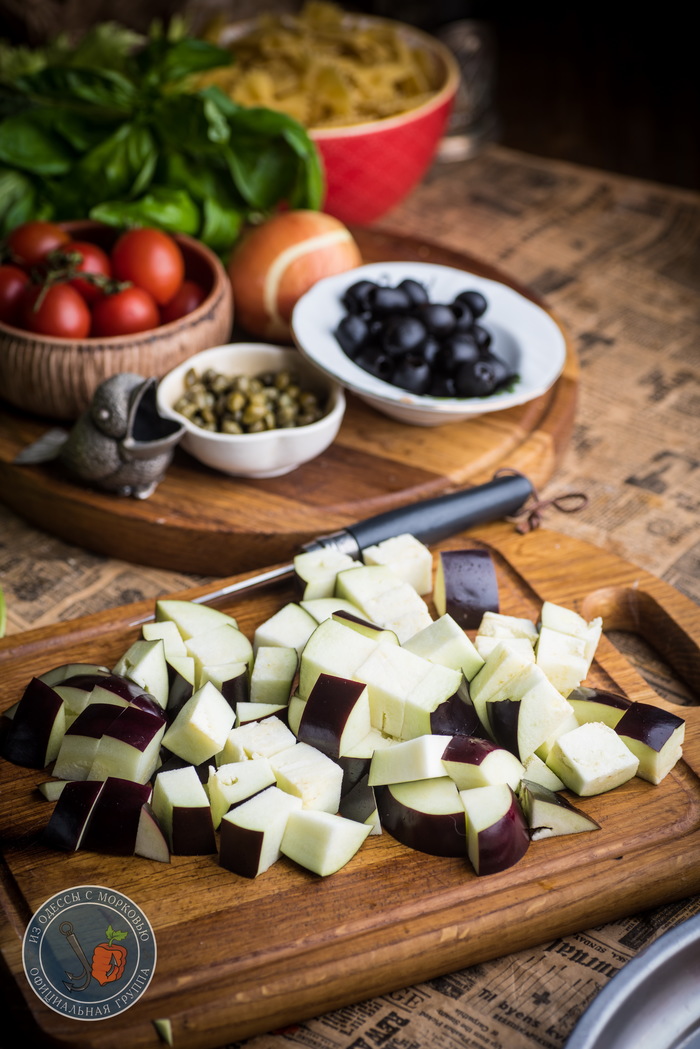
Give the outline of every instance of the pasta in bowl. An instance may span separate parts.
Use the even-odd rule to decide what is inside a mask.
[[[436,39],[411,26],[378,17],[344,13],[334,5],[319,1],[307,3],[299,15],[263,15],[254,20],[210,28],[209,35],[233,53],[233,65],[202,74],[198,84],[215,84],[239,104],[276,109],[303,123],[318,148],[327,180],[324,210],[349,225],[369,225],[398,203],[417,185],[432,161],[451,110],[459,80],[458,66],[450,51]]]

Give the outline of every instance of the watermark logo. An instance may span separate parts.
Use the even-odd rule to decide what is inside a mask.
[[[72,887],[52,896],[34,914],[25,932],[23,943],[23,965],[29,984],[40,999],[56,1013],[78,1020],[101,1020],[120,1014],[134,1004],[145,992],[153,976],[156,960],[156,942],[152,927],[142,910],[126,896],[106,887],[88,885]]]

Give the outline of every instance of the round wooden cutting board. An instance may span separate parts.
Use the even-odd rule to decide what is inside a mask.
[[[522,470],[536,487],[550,479],[571,437],[576,403],[578,364],[568,339],[564,371],[549,392],[521,407],[435,428],[414,427],[391,420],[349,394],[346,414],[337,440],[324,454],[283,477],[261,480],[235,479],[209,469],[179,448],[164,480],[149,499],[120,498],[74,483],[55,462],[40,466],[15,466],[16,453],[43,434],[52,424],[0,405],[0,501],[44,531],[94,552],[154,567],[217,577],[263,566],[291,557],[304,542],[372,515],[464,486],[486,482],[500,466]],[[453,266],[505,283],[545,308],[535,295],[486,262],[421,241],[372,230],[353,230],[365,261],[412,260]]]

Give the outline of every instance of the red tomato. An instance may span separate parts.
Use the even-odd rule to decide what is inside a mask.
[[[106,294],[93,305],[91,335],[101,337],[112,337],[136,333],[158,327],[160,319],[158,307],[152,295],[142,288],[133,285],[113,294]]]
[[[7,244],[13,261],[21,265],[30,267],[43,260],[48,253],[63,247],[69,240],[69,234],[57,224],[39,220],[34,220],[22,224],[11,231],[7,238]]]
[[[25,289],[20,304],[20,318],[21,326],[34,333],[63,338],[82,339],[89,335],[91,323],[91,316],[89,308],[80,294],[67,283],[58,282],[47,286],[32,284]]]
[[[76,268],[81,272],[110,278],[112,274],[111,263],[108,254],[96,244],[85,241],[69,241],[61,250],[67,254],[81,255],[82,262],[77,263]],[[75,278],[69,282],[83,297],[88,303],[92,303],[103,296],[103,291],[97,284],[85,279]]]
[[[173,238],[158,229],[146,227],[130,230],[120,236],[112,250],[111,257],[114,277],[122,281],[128,281],[149,292],[159,305],[164,305],[173,297],[184,279],[184,259],[179,246]]]
[[[164,324],[178,319],[190,313],[204,301],[206,293],[203,287],[194,281],[184,280],[175,295],[161,309],[161,320]]]
[[[29,275],[24,271],[13,264],[0,265],[0,322],[13,325],[19,321],[19,306],[23,291],[29,282]]]

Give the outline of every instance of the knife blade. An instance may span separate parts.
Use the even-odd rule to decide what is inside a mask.
[[[352,524],[336,532],[315,538],[302,546],[300,552],[328,548],[347,554],[359,560],[363,549],[403,533],[409,533],[428,545],[437,542],[468,528],[516,514],[534,493],[533,484],[522,474],[514,472],[497,475],[487,483],[393,509]],[[261,572],[246,579],[227,584],[192,599],[197,603],[209,604],[238,593],[277,582],[294,574],[294,561]]]

